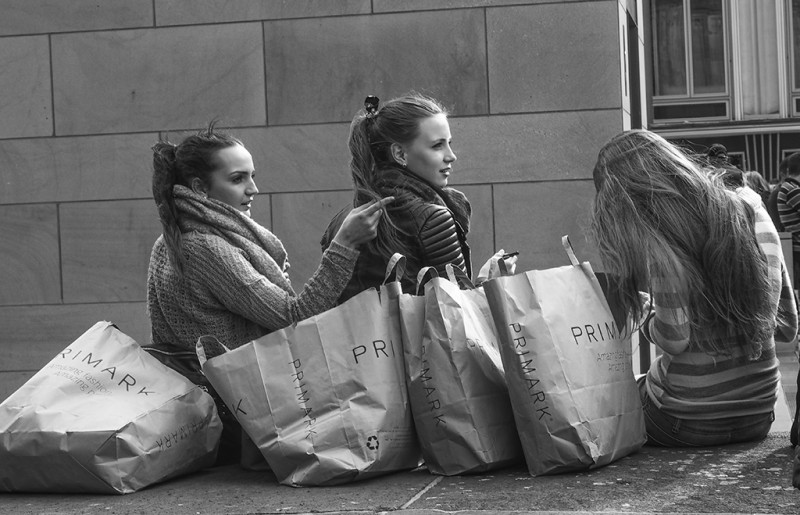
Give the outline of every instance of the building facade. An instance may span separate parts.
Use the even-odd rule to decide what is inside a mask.
[[[646,65],[642,76],[647,85],[647,119],[650,129],[701,152],[717,142],[726,146],[732,161],[744,171],[755,170],[772,182],[776,181],[778,165],[783,158],[800,150],[800,14],[800,0],[643,0],[640,32],[645,43]]]
[[[413,89],[437,97],[449,108],[457,162],[450,183],[469,195],[474,213],[469,237],[476,268],[498,248],[520,252],[519,270],[566,265],[560,236],[570,234],[578,256],[602,268],[583,233],[594,192],[591,172],[599,147],[621,130],[641,123],[645,96],[628,68],[645,44],[637,28],[643,11],[633,0],[120,0],[3,0],[0,4],[0,348],[0,398],[4,398],[98,320],[110,320],[143,345],[150,341],[144,283],[150,250],[161,229],[150,193],[151,145],[162,136],[175,140],[215,119],[241,138],[254,155],[260,192],[252,208],[254,218],[274,231],[288,248],[293,285],[299,290],[320,261],[319,239],[332,215],[352,201],[347,148],[349,122],[369,93],[387,99]]]

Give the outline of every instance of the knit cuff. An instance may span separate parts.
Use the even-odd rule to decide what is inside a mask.
[[[333,240],[325,251],[325,254],[329,254],[332,258],[334,255],[346,262],[351,262],[355,263],[360,253],[358,250],[347,247]]]

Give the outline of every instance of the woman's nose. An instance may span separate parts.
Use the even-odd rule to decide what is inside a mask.
[[[245,192],[249,195],[255,195],[259,193],[259,190],[254,180],[251,179],[248,188]]]

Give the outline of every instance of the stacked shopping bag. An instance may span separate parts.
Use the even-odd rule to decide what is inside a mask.
[[[448,265],[442,278],[432,269],[421,269],[413,294],[400,291],[405,259],[397,254],[389,261],[383,286],[362,292],[337,307],[230,351],[211,336],[200,337],[196,347],[203,371],[281,483],[293,486],[335,485],[415,468],[424,463],[431,473],[443,475],[477,474],[524,462],[532,476],[598,468],[639,450],[646,438],[641,403],[632,370],[629,324],[615,319],[590,264],[578,262],[567,237],[563,239],[569,265],[496,277],[475,287],[460,269]],[[213,464],[222,427],[209,394],[157,361],[109,322],[100,322],[66,348],[0,406],[0,491],[94,492],[127,493]]]

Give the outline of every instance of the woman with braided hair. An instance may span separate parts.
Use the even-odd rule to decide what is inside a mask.
[[[217,402],[224,428],[220,452],[222,462],[237,460],[239,426],[202,375],[195,351],[196,343],[201,336],[210,335],[230,349],[334,307],[338,297],[351,277],[361,246],[375,237],[384,206],[392,199],[377,199],[348,212],[324,254],[318,269],[299,293],[294,291],[287,274],[289,263],[283,244],[274,234],[250,218],[250,206],[258,192],[252,157],[240,140],[215,128],[212,124],[176,145],[162,140],[153,146],[153,194],[163,229],[152,250],[147,278],[147,304],[152,327],[152,345],[147,349],[163,362],[209,390]]]

